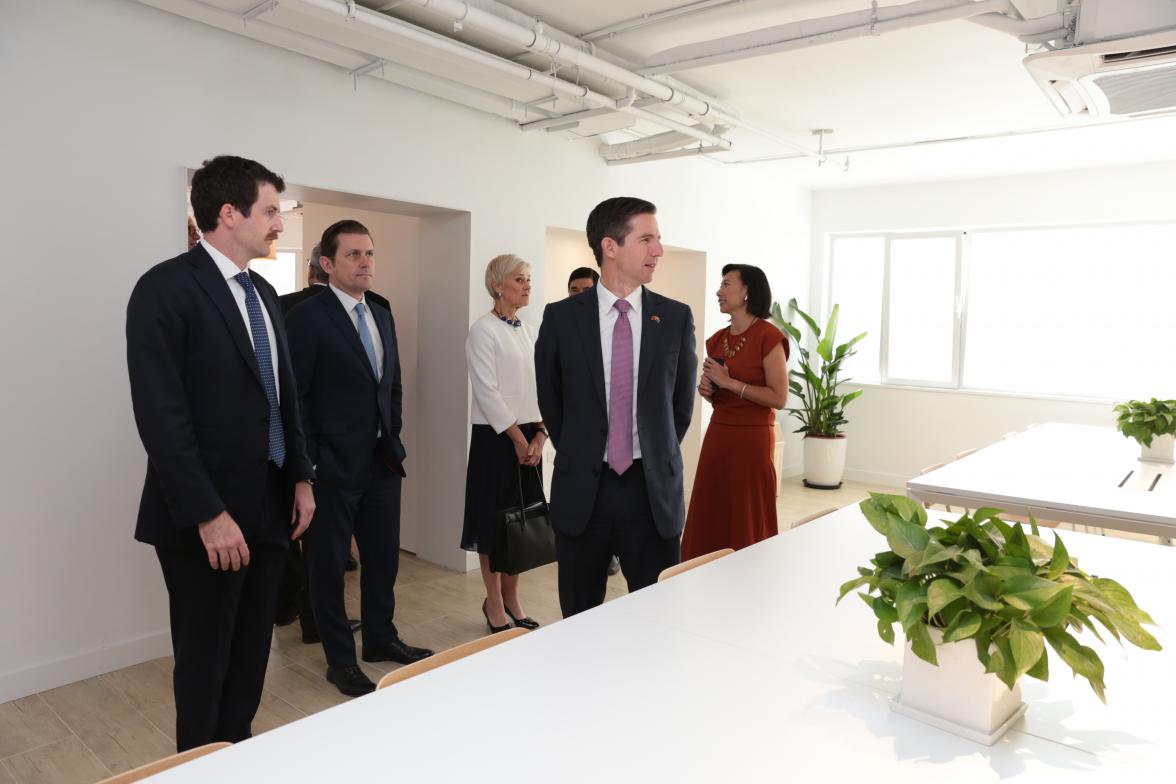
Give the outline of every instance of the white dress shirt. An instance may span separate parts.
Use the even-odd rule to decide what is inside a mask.
[[[360,302],[364,302],[366,311],[365,316],[365,323],[374,347],[377,365],[376,375],[378,381],[381,377],[384,365],[384,354],[382,342],[374,318],[371,314],[371,305],[364,300],[359,300],[329,283],[329,288],[342,304],[358,334],[359,323],[356,307]]]
[[[243,319],[246,333],[253,346],[253,335],[246,304],[246,294],[244,289],[235,278],[242,270],[226,256],[202,238],[200,243],[212,258],[218,269],[224,277]],[[265,325],[270,351],[270,355],[278,401],[280,402],[280,387],[278,361],[275,335],[268,311],[259,294],[258,299]]]
[[[500,434],[513,425],[541,421],[537,398],[534,358],[535,335],[531,327],[525,323],[517,328],[502,321],[492,313],[487,313],[471,325],[466,344],[466,357],[473,394],[471,409],[472,424],[487,424]]]
[[[603,361],[606,408],[611,420],[611,369],[613,334],[617,320],[621,314],[613,305],[619,298],[602,284],[597,284],[600,319],[600,335]],[[625,298],[631,306],[627,317],[631,326],[633,342],[633,393],[632,398],[633,460],[641,459],[642,455],[637,422],[638,376],[642,328],[642,288],[638,288]],[[603,462],[607,462],[607,439]]]

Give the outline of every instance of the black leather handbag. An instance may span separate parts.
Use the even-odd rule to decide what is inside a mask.
[[[518,472],[519,504],[496,512],[496,523],[497,540],[490,554],[490,567],[492,571],[513,575],[555,562],[555,545],[548,504],[543,494],[541,477],[536,469],[542,500],[527,504],[523,492],[521,465]]]

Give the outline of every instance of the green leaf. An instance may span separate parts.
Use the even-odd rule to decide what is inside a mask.
[[[839,594],[835,604],[837,604],[850,592],[863,585],[870,584],[875,580],[872,576],[860,576],[852,580],[846,582],[841,585],[839,590]]]
[[[1046,640],[1060,657],[1075,673],[1087,679],[1092,689],[1102,702],[1106,702],[1103,664],[1095,651],[1089,647],[1083,646],[1070,634],[1059,629],[1045,630]]]
[[[821,331],[815,320],[799,308],[796,298],[792,298],[789,302],[789,307],[790,311],[797,313],[806,323],[814,335],[819,338],[821,335]]]
[[[894,516],[888,516],[886,533],[888,545],[895,553],[904,558],[908,558],[913,554],[926,548],[931,537],[923,527]]]
[[[1146,612],[1139,608],[1131,594],[1120,584],[1112,579],[1095,577],[1092,582],[1102,595],[1122,614],[1138,623],[1156,624]]]
[[[1015,686],[1017,678],[1016,664],[1011,649],[1011,645],[1008,638],[1001,637],[993,640],[993,645],[997,648],[992,654],[985,670],[994,673],[1010,690]]]
[[[1048,681],[1049,675],[1048,664],[1049,656],[1044,652],[1035,665],[1026,672],[1027,676],[1043,681]]]
[[[888,535],[889,523],[888,518],[891,514],[876,498],[872,497],[864,500],[859,504],[859,508],[865,518],[876,531],[884,536]]]
[[[1052,556],[1045,577],[1051,580],[1056,580],[1063,574],[1068,567],[1070,562],[1069,555],[1067,550],[1059,535],[1055,532],[1054,543]]]
[[[1032,625],[1024,622],[1016,621],[1009,632],[1009,641],[1012,657],[1015,663],[1015,671],[1014,682],[1035,666],[1040,658],[1045,655],[1044,639],[1043,634]]]
[[[1038,577],[1034,575],[1018,575],[1003,580],[1001,586],[1001,597],[1006,604],[1021,610],[1035,610],[1043,607],[1060,593],[1065,588],[1064,584]]]
[[[938,666],[936,651],[934,643],[925,624],[916,622],[910,629],[905,630],[913,651],[918,657],[931,664]]]
[[[1042,629],[1061,625],[1070,613],[1072,606],[1072,586],[1067,586],[1045,605],[1031,611],[1028,617]]]
[[[888,601],[884,597],[872,597],[871,606],[877,618],[881,621],[891,624],[898,621],[899,617],[895,605]]]
[[[928,615],[933,616],[937,614],[945,607],[963,596],[962,592],[955,582],[946,578],[941,578],[930,583],[927,590],[927,609]]]
[[[893,645],[895,639],[895,635],[892,624],[879,620],[877,623],[877,629],[880,637],[886,642]]]
[[[818,344],[816,349],[818,354],[827,362],[833,361],[833,349],[837,325],[839,317],[839,305],[834,304],[823,336]]]
[[[898,495],[890,495],[886,496],[894,510],[899,516],[906,520],[917,524],[921,527],[924,527],[927,521],[927,514],[925,508],[918,502],[906,496]]]
[[[958,614],[944,632],[943,638],[944,642],[956,642],[969,638],[978,632],[981,626],[981,618],[979,614],[970,610],[966,610]]]
[[[993,578],[979,577],[963,587],[963,595],[974,604],[983,609],[993,611],[998,611],[1004,608],[1004,604],[995,598],[995,588],[1000,583]]]
[[[905,631],[920,622],[927,605],[927,587],[915,583],[905,582],[900,587],[896,597],[896,608],[899,620]]]

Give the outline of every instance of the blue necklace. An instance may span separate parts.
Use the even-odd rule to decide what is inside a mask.
[[[499,320],[517,329],[521,327],[523,322],[519,319],[512,319],[505,316],[500,313],[495,309],[491,311]]]

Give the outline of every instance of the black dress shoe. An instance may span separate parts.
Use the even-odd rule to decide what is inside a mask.
[[[504,606],[504,610],[515,626],[531,630],[539,628],[540,624],[532,618],[528,616],[521,618],[516,617],[510,609]]]
[[[302,642],[305,644],[315,644],[321,642],[321,638],[315,626],[309,626],[304,624],[302,628]],[[360,620],[354,619],[348,619],[349,626],[353,634],[361,628],[362,624]]]
[[[361,696],[373,692],[376,686],[363,672],[356,664],[340,667],[334,667],[328,666],[326,672],[326,679],[337,687],[340,692],[348,696]]]
[[[502,632],[512,628],[512,624],[509,620],[505,625],[499,626],[493,625],[489,618],[487,607],[488,600],[483,600],[482,611],[486,619],[487,624],[492,634]],[[508,617],[509,615],[509,611],[507,611]]]
[[[434,652],[428,649],[408,645],[398,638],[384,645],[363,645],[362,658],[366,662],[391,661],[403,664],[409,664],[432,656]]]

